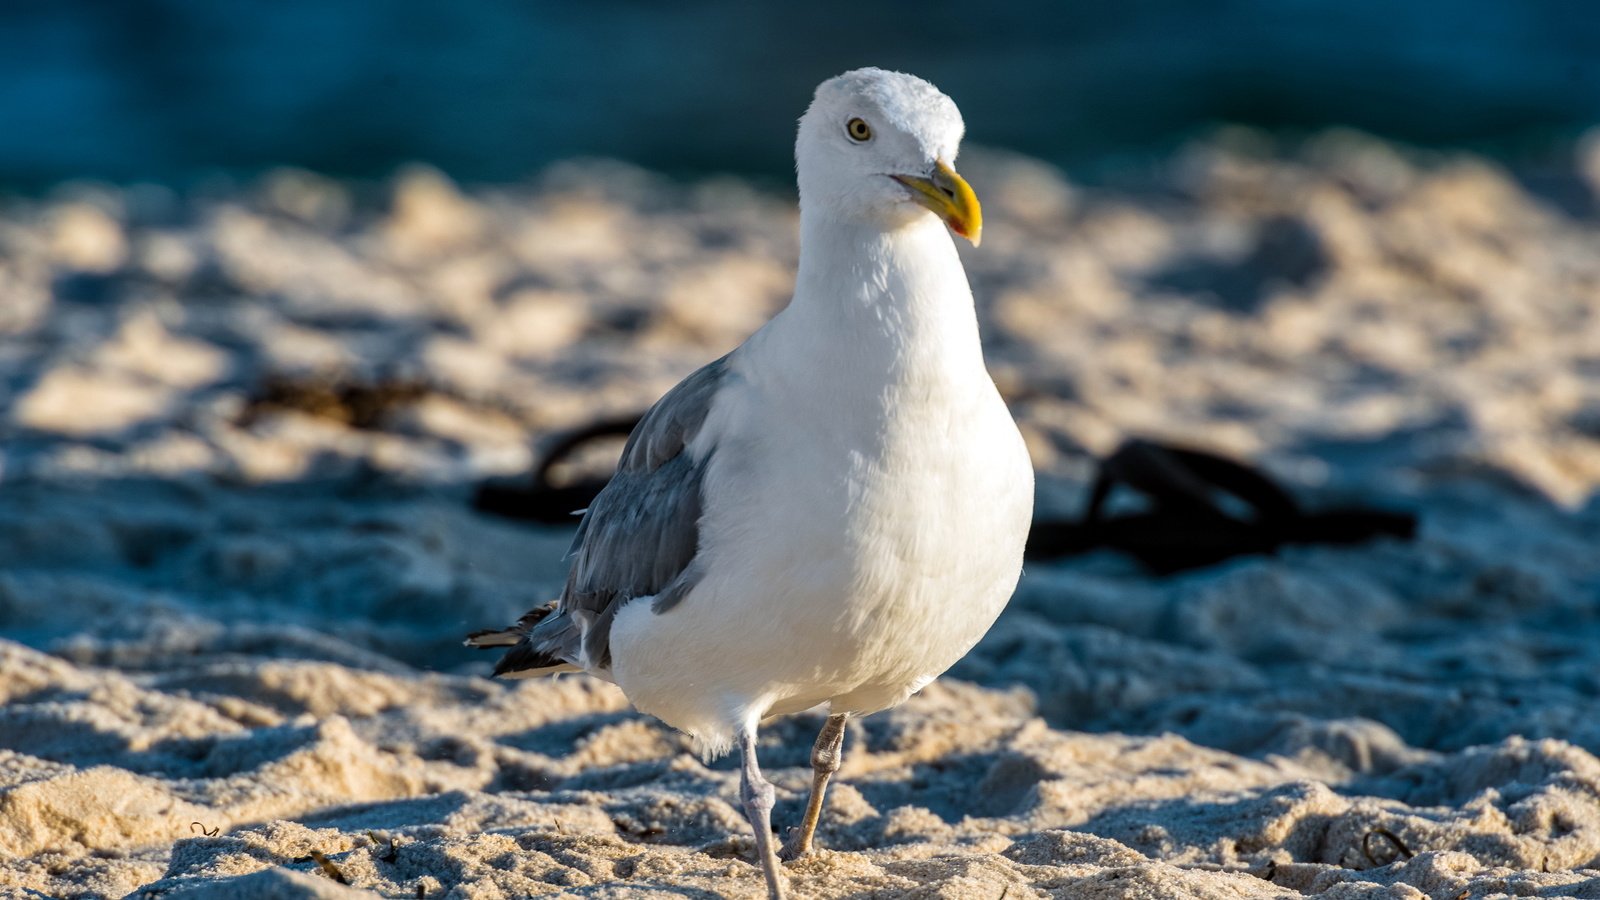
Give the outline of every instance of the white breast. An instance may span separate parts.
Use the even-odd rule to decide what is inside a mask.
[[[884,322],[817,321],[797,302],[739,351],[693,451],[708,465],[700,544],[706,578],[681,604],[661,615],[637,600],[619,612],[611,635],[616,681],[638,707],[691,734],[715,751],[750,717],[799,711],[829,700],[837,711],[865,713],[896,704],[959,659],[989,628],[1015,587],[1032,507],[1032,470],[1016,427],[983,367],[968,296],[952,322],[936,316]],[[880,282],[890,291],[911,289],[889,277]]]

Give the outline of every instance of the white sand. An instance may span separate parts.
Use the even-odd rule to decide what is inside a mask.
[[[567,532],[491,521],[466,508],[470,481],[530,463],[529,437],[640,408],[694,366],[732,346],[784,301],[796,252],[791,205],[730,180],[677,187],[621,165],[563,167],[528,188],[466,193],[425,169],[406,174],[378,206],[351,187],[297,172],[181,198],[161,189],[78,186],[0,210],[0,894],[31,897],[612,896],[761,897],[729,762],[702,765],[679,738],[588,678],[506,684],[481,679],[490,662],[457,646],[464,630],[504,622],[559,589]],[[1417,542],[1295,550],[1162,580],[1107,554],[1030,568],[1009,611],[972,656],[904,708],[853,724],[815,858],[791,867],[799,897],[1418,897],[1600,895],[1600,319],[1600,223],[1554,211],[1481,159],[1412,157],[1353,135],[1329,135],[1287,159],[1265,160],[1236,135],[1184,151],[1163,174],[1117,189],[1079,189],[1032,161],[974,153],[962,166],[986,201],[986,243],[968,256],[994,369],[1036,453],[1044,512],[1075,515],[1095,455],[1131,433],[1177,439],[1259,459],[1314,501],[1379,501],[1421,513]],[[283,409],[245,409],[267,375],[417,381],[430,389],[366,429]],[[798,820],[816,715],[768,727],[762,757],[780,792],[777,820]],[[341,887],[309,855],[316,850],[352,887]]]

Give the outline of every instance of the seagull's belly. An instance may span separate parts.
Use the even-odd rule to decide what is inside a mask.
[[[707,497],[700,542],[708,573],[702,584],[674,609],[656,615],[642,602],[631,604],[619,615],[612,636],[617,682],[640,708],[692,733],[712,736],[714,722],[735,723],[752,714],[789,714],[831,700],[835,711],[866,713],[897,704],[954,663],[984,635],[1015,588],[1032,505],[1032,470],[1014,424],[997,398],[957,428],[937,430],[948,438],[940,444],[810,433],[769,422],[761,440],[727,444],[711,463],[717,492]]]

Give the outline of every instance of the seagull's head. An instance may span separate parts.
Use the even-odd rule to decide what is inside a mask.
[[[954,102],[928,82],[912,75],[863,67],[822,82],[800,123],[796,149],[797,172],[802,206],[840,220],[870,222],[891,231],[931,212],[976,246],[981,238],[981,209],[973,190],[953,169],[965,125]]]

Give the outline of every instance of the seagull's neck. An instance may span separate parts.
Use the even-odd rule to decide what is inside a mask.
[[[984,371],[971,290],[953,242],[943,223],[929,214],[890,232],[872,225],[837,221],[803,212],[801,219],[801,256],[793,302],[768,326],[771,348],[782,353],[787,366],[816,378],[838,377],[883,383],[934,382],[970,378]]]

